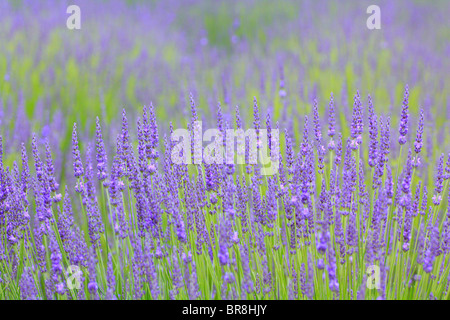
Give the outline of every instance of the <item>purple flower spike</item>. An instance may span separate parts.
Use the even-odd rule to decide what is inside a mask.
[[[335,134],[336,133],[335,126],[336,122],[335,117],[335,110],[333,93],[331,93],[329,105],[329,109],[328,122],[329,123],[328,136],[332,138]]]
[[[76,178],[80,177],[84,174],[84,170],[79,149],[79,147],[77,135],[77,128],[76,123],[74,123],[72,137],[72,151],[74,163],[73,162],[74,174]]]
[[[100,121],[98,117],[96,119],[96,148],[97,152],[96,156],[97,164],[97,178],[101,181],[105,180],[108,176],[107,171],[107,157],[101,130]]]
[[[417,132],[416,139],[414,144],[415,148],[415,153],[418,155],[420,152],[422,148],[423,144],[422,137],[424,129],[424,111],[425,110],[421,109]]]
[[[371,96],[369,94],[368,98],[369,114],[368,113],[369,127],[369,135],[370,139],[369,146],[369,157],[368,162],[370,167],[374,167],[377,163],[378,143],[378,133],[377,116],[375,113],[373,105]]]
[[[399,140],[398,140],[400,145],[402,145],[406,143],[406,136],[408,132],[408,120],[409,116],[408,111],[409,89],[408,85],[406,85],[405,90],[403,102],[399,129],[399,135],[400,133]]]

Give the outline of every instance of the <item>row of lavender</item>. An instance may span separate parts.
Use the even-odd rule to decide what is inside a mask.
[[[28,159],[28,150],[23,143],[21,165],[16,160],[11,168],[1,165],[0,198],[0,297],[4,299],[260,299],[410,299],[447,298],[449,282],[450,216],[447,212],[447,190],[450,173],[450,156],[438,155],[437,159],[427,158],[432,175],[426,174],[421,160],[423,152],[424,110],[420,112],[417,129],[412,130],[409,112],[409,90],[406,86],[397,138],[393,135],[389,116],[384,117],[376,113],[370,95],[365,105],[359,94],[355,94],[352,116],[337,127],[340,111],[336,110],[332,95],[327,109],[328,120],[320,118],[317,100],[313,105],[313,114],[304,118],[303,137],[298,141],[285,129],[279,172],[272,176],[262,176],[260,165],[224,165],[218,164],[178,165],[171,162],[171,153],[175,144],[167,134],[160,138],[154,107],[146,108],[136,122],[136,140],[124,112],[114,151],[106,152],[100,122],[97,118],[95,144],[84,143],[82,148],[74,124],[72,139],[73,171],[75,181],[63,187],[55,177],[51,146],[45,143],[45,154],[35,136],[31,143],[32,159]],[[217,128],[246,128],[237,106],[233,124],[226,121],[219,105],[217,112]],[[264,125],[256,99],[253,109],[253,126],[257,133]],[[191,122],[199,120],[197,106],[191,100]],[[268,135],[275,126],[268,112],[265,123]],[[343,134],[345,127],[349,129],[350,135]],[[415,140],[407,139],[415,131]],[[326,128],[328,139],[321,134]],[[393,140],[398,150],[392,150]],[[175,129],[170,124],[169,133]]]
[[[425,122],[431,122],[436,129],[444,130],[443,120],[450,117],[448,98],[448,56],[450,52],[448,37],[449,23],[445,14],[448,10],[448,2],[378,1],[382,14],[382,29],[370,30],[366,28],[367,5],[356,0],[337,4],[327,1],[283,1],[277,4],[267,0],[231,2],[223,1],[218,6],[206,1],[161,1],[154,3],[139,1],[113,0],[107,3],[82,0],[77,1],[81,11],[81,30],[70,30],[66,28],[67,7],[73,3],[69,1],[7,1],[0,2],[0,42],[5,44],[0,47],[0,133],[9,143],[5,145],[6,152],[20,151],[20,142],[31,140],[31,133],[35,131],[38,140],[49,139],[55,153],[55,169],[58,177],[66,162],[65,152],[70,141],[71,124],[77,121],[80,137],[87,138],[97,114],[105,124],[110,124],[123,106],[137,106],[151,101],[165,108],[157,108],[160,121],[179,121],[173,114],[189,115],[187,93],[193,92],[201,107],[199,113],[213,114],[216,101],[220,100],[230,108],[256,95],[264,108],[269,107],[276,113],[283,107],[278,98],[278,83],[283,72],[287,110],[295,116],[303,116],[296,106],[310,103],[314,97],[324,101],[332,91],[338,95],[344,111],[351,111],[351,98],[356,88],[371,88],[363,96],[370,92],[376,97],[378,111],[396,113],[392,108],[400,105],[402,82],[410,83],[412,107],[425,106]],[[134,123],[135,112],[127,112]],[[344,84],[346,97],[340,94]],[[115,135],[107,131],[107,137]]]

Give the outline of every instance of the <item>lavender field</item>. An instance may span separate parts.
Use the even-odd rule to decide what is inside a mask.
[[[0,300],[270,300],[450,300],[450,26],[448,1],[271,1],[267,0],[223,1],[164,1],[114,0],[110,1],[0,0]],[[381,29],[369,29],[367,8],[374,3],[381,8]],[[247,133],[239,152],[239,139],[231,140],[236,153],[222,148],[233,130]],[[77,5],[81,13],[80,28],[70,28],[70,5]],[[175,139],[176,132],[188,132],[184,139]],[[207,138],[208,128],[216,133],[212,139]],[[253,146],[250,132],[256,134]]]

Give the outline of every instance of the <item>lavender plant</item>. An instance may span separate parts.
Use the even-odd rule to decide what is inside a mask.
[[[305,116],[303,139],[294,144],[287,132],[285,148],[278,156],[281,160],[278,172],[271,176],[262,176],[263,164],[230,165],[226,164],[173,164],[171,156],[175,142],[165,135],[161,147],[154,106],[145,107],[132,132],[124,110],[115,149],[106,151],[103,130],[97,117],[95,141],[79,141],[76,123],[73,127],[72,144],[73,181],[64,187],[55,177],[50,143],[39,144],[34,137],[31,146],[34,161],[29,161],[26,145],[22,145],[21,168],[15,160],[11,169],[0,161],[1,294],[2,299],[331,299],[447,299],[450,280],[449,258],[448,165],[443,154],[438,156],[434,179],[424,179],[419,159],[423,120],[421,112],[416,142],[405,139],[408,128],[408,88],[406,86],[400,125],[400,153],[395,159],[392,155],[389,117],[385,122],[374,110],[372,97],[368,97],[366,108],[359,93],[355,95],[352,120],[340,124],[350,128],[350,136],[341,134],[332,115],[328,124],[319,116],[318,101],[314,99],[313,130]],[[259,108],[255,101],[253,121],[244,121],[236,107],[236,127],[252,122],[255,129],[261,129]],[[218,128],[233,126],[224,120],[219,106],[217,120]],[[198,120],[196,105],[192,103],[192,121]],[[321,128],[328,126],[329,142],[325,141]],[[78,286],[74,286],[73,269],[78,269]],[[406,157],[400,156],[403,146],[409,150]],[[363,119],[367,109],[368,126],[364,127]],[[331,97],[330,114],[336,112]],[[426,186],[434,191],[429,197]],[[266,125],[272,125],[268,115]]]
[[[370,31],[364,27],[367,10],[351,0],[334,7],[327,1],[241,1],[239,6],[215,5],[202,1],[162,1],[149,4],[138,1],[79,1],[83,17],[81,30],[67,30],[59,25],[69,2],[0,1],[0,51],[0,299],[61,300],[192,299],[449,299],[450,201],[448,186],[450,178],[448,78],[448,2],[436,1],[427,5],[402,1],[382,1],[382,30]],[[227,129],[254,130],[258,139],[257,150],[279,163],[274,175],[252,155],[250,141],[235,154],[246,162],[210,163],[205,155],[210,146],[197,131],[200,120],[204,129],[218,129],[214,145],[227,141]],[[171,138],[176,129],[188,129],[189,153]],[[192,162],[175,163],[174,155]],[[432,15],[434,24],[423,17]]]

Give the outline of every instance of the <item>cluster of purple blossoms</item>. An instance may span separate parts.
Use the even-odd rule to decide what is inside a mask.
[[[120,129],[115,139],[106,139],[98,117],[94,137],[80,139],[77,125],[72,126],[72,174],[58,182],[50,143],[39,144],[37,137],[33,136],[31,148],[35,170],[30,170],[26,144],[21,144],[21,168],[14,162],[12,168],[5,165],[2,138],[0,170],[0,257],[7,267],[0,267],[2,279],[17,271],[22,249],[28,254],[27,265],[16,278],[22,299],[176,299],[217,298],[278,297],[280,281],[285,281],[291,298],[315,299],[328,298],[395,298],[399,292],[392,289],[398,280],[413,283],[416,276],[405,270],[434,275],[429,281],[439,288],[447,283],[449,272],[445,267],[450,249],[450,217],[441,215],[443,198],[448,196],[450,157],[440,156],[435,169],[435,181],[423,179],[423,169],[415,160],[423,146],[424,110],[420,112],[416,139],[405,158],[391,159],[390,117],[379,115],[369,94],[366,107],[358,92],[355,96],[349,136],[337,129],[347,127],[335,117],[334,96],[329,99],[327,124],[319,115],[320,105],[317,99],[313,100],[312,115],[305,115],[302,136],[285,128],[284,151],[270,156],[280,160],[279,172],[271,176],[262,176],[262,164],[174,164],[171,157],[176,145],[169,135],[175,130],[171,124],[161,143],[154,105],[144,107],[132,126],[123,110]],[[224,113],[219,103],[216,122],[222,134],[235,123],[237,129],[245,128],[245,123],[237,107],[233,115]],[[380,266],[381,284],[374,295],[362,283],[367,280],[366,267],[374,265]],[[65,271],[71,265],[81,269],[84,289],[72,290],[65,281]],[[252,127],[260,134],[262,129],[260,108],[254,98]],[[407,136],[409,115],[406,107],[402,110],[401,137]],[[192,96],[190,125],[201,119]],[[265,117],[269,138],[272,133],[272,116],[268,111]],[[280,278],[279,267],[287,263],[287,279]],[[205,292],[205,279],[213,279],[214,289]],[[430,208],[427,190],[434,184],[434,193]],[[328,288],[319,290],[317,280],[324,279]],[[367,109],[367,133],[363,125],[363,109]],[[322,136],[321,127],[328,125],[328,137]],[[41,282],[35,281],[45,274],[51,275]],[[65,188],[61,194],[59,189],[64,182]]]

